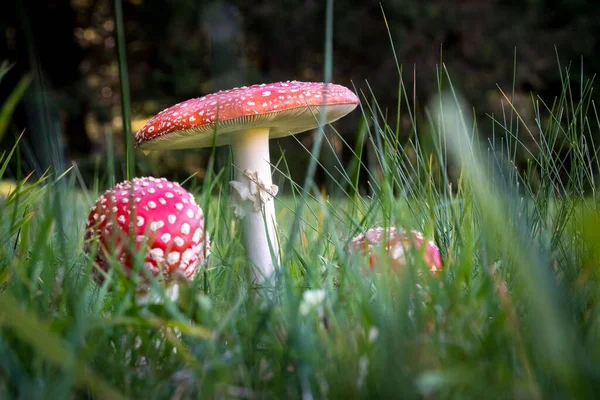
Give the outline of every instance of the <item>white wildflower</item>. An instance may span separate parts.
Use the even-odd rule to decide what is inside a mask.
[[[357,385],[360,389],[364,384],[366,378],[368,374],[369,360],[367,356],[368,355],[362,355],[359,360],[359,373],[357,381]]]
[[[311,311],[316,310],[322,313],[322,304],[324,301],[326,296],[326,292],[322,289],[318,289],[314,290],[308,290],[303,293],[303,297],[299,309],[300,314],[304,316],[308,315]]]
[[[378,338],[379,334],[379,329],[376,327],[374,326],[370,328],[368,334],[368,339],[369,343],[372,343]]]

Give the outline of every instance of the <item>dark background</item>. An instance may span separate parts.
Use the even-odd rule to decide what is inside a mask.
[[[381,107],[387,110],[390,120],[395,122],[398,76],[381,8],[384,9],[409,91],[413,92],[413,74],[416,74],[416,102],[419,118],[423,116],[421,108],[436,91],[436,69],[442,56],[456,86],[461,89],[480,114],[501,113],[501,96],[497,86],[510,93],[514,79],[515,101],[526,121],[532,121],[531,92],[551,100],[562,91],[557,56],[564,68],[572,63],[571,85],[579,85],[582,58],[584,80],[592,78],[600,61],[600,47],[596,32],[600,31],[600,3],[593,0],[537,0],[515,2],[492,0],[363,1],[338,0],[334,1],[333,82],[366,91],[373,90]],[[123,0],[131,106],[134,132],[151,116],[176,102],[235,86],[282,80],[322,80],[324,60],[325,0],[220,0],[208,1],[178,0]],[[0,61],[7,60],[15,65],[0,83],[0,105],[24,74],[31,74],[33,81],[0,144],[0,149],[10,148],[21,131],[25,132],[18,160],[11,164],[10,174],[17,177],[34,170],[38,173],[50,167],[63,168],[75,160],[86,179],[106,168],[107,136],[111,140],[119,165],[123,165],[125,147],[120,118],[120,92],[113,2],[108,0],[7,0],[0,7]],[[207,166],[207,150],[162,152],[146,158],[139,152],[140,173],[153,172],[179,180],[195,172],[201,180]],[[276,160],[283,148],[295,180],[302,180],[308,156],[292,137],[273,142],[272,157]],[[357,110],[334,125],[351,144],[357,135],[361,114]],[[404,139],[413,132],[405,117],[400,130]],[[334,141],[339,157],[347,161],[351,154]],[[310,147],[313,132],[296,136],[304,144]],[[325,165],[332,165],[332,153],[325,151],[322,156]],[[117,168],[117,175],[122,177],[124,167]],[[318,175],[319,184],[324,182],[322,173]]]

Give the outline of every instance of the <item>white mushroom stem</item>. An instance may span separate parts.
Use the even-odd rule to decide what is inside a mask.
[[[263,283],[271,277],[277,264],[279,266],[279,248],[276,227],[276,219],[274,201],[274,197],[277,193],[277,186],[272,184],[271,168],[269,150],[269,128],[255,128],[237,132],[233,135],[231,142],[235,172],[235,181],[230,182],[233,189],[232,204],[235,208],[235,213],[242,221],[245,244],[249,258],[256,268],[253,275],[254,281]]]

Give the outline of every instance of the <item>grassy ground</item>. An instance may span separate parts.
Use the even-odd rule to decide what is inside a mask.
[[[265,299],[257,288],[249,287],[243,248],[228,201],[227,171],[199,187],[192,177],[187,183],[207,212],[213,251],[204,272],[188,286],[179,302],[136,306],[134,286],[122,280],[110,291],[90,280],[91,263],[82,252],[83,228],[88,209],[111,179],[80,185],[75,167],[61,175],[8,188],[0,204],[0,348],[0,392],[3,398],[123,397],[178,398],[182,396],[303,398],[416,397],[453,398],[460,397],[579,398],[593,396],[600,382],[596,367],[599,356],[598,251],[599,217],[593,173],[599,163],[590,136],[600,125],[593,105],[583,98],[572,104],[566,89],[547,111],[540,99],[533,98],[534,108],[549,115],[538,123],[537,148],[528,170],[518,175],[511,161],[516,151],[520,151],[518,113],[507,104],[505,119],[485,123],[486,130],[495,130],[487,144],[476,141],[468,111],[450,91],[441,93],[428,110],[429,129],[435,134],[431,154],[421,148],[417,135],[405,149],[398,148],[392,126],[378,126],[368,133],[381,159],[382,173],[372,179],[373,195],[360,196],[341,183],[340,196],[330,200],[296,186],[295,193],[277,197],[284,266],[275,298]],[[420,230],[438,241],[446,266],[440,277],[416,273],[425,267],[417,260],[400,273],[393,273],[381,262],[375,274],[364,274],[359,257],[349,257],[345,249],[348,239],[363,228],[378,225],[399,225]],[[451,183],[444,173],[447,163],[463,166],[457,180]],[[306,304],[306,291],[324,290],[326,296],[317,304]],[[291,237],[296,217],[300,221],[298,235]],[[3,154],[2,165],[15,155]],[[180,338],[172,333],[175,326],[183,333]]]
[[[600,164],[592,137],[598,137],[600,122],[591,96],[591,83],[575,88],[565,72],[563,87],[555,99],[532,98],[536,126],[523,125],[507,94],[503,114],[474,124],[470,109],[462,103],[445,70],[440,65],[438,94],[422,117],[414,115],[402,80],[398,87],[401,111],[411,119],[411,140],[401,147],[397,140],[398,126],[382,124],[382,112],[371,93],[361,93],[367,130],[361,131],[377,151],[381,173],[370,171],[371,194],[356,194],[357,165],[347,167],[336,198],[322,197],[308,179],[304,184],[285,182],[294,192],[277,198],[283,268],[273,298],[263,297],[261,289],[248,286],[248,269],[236,221],[229,205],[228,171],[209,171],[203,184],[192,178],[183,185],[193,191],[205,211],[214,249],[204,272],[186,286],[179,301],[137,306],[133,284],[120,280],[111,291],[90,280],[91,263],[82,252],[83,230],[88,209],[102,191],[114,183],[114,159],[108,157],[109,173],[90,183],[81,183],[76,166],[57,176],[54,171],[39,181],[31,179],[0,193],[0,396],[4,398],[345,398],[593,398],[600,389],[600,311],[598,278],[600,225],[595,175]],[[373,273],[363,273],[361,257],[350,257],[345,248],[349,239],[363,228],[393,225],[419,229],[439,243],[446,267],[438,277],[428,274],[419,258],[395,274],[382,261]],[[528,152],[529,164],[518,171],[513,161],[520,152]],[[0,156],[0,178],[17,152]],[[136,173],[133,152],[125,170]]]

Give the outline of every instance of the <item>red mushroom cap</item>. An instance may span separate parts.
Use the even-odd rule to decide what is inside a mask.
[[[86,225],[84,251],[89,254],[92,248],[91,239],[96,238],[100,239],[95,259],[99,266],[106,271],[109,265],[108,256],[112,242],[114,246],[112,252],[128,272],[133,267],[133,255],[129,248],[134,247],[138,251],[145,250],[144,265],[155,277],[161,273],[166,277],[178,270],[186,279],[191,279],[200,269],[209,253],[209,238],[205,232],[203,211],[196,203],[194,197],[177,183],[162,178],[144,177],[122,182],[100,196],[90,211]],[[129,245],[131,227],[135,228],[135,246]],[[101,273],[95,273],[94,278],[99,284],[103,281]],[[132,220],[132,208],[134,208],[136,221]],[[132,198],[135,206],[130,207]]]
[[[321,106],[325,106],[326,120],[332,122],[342,117],[354,109],[359,103],[357,96],[346,87],[330,83],[289,81],[235,88],[184,101],[162,111],[145,124],[135,135],[135,145],[145,149],[175,149],[212,146],[215,125],[218,121],[216,145],[230,144],[232,135],[244,129],[265,127],[270,128],[270,137],[274,138],[286,136],[318,127],[318,117]]]
[[[424,243],[426,247],[424,254],[424,261],[428,266],[430,271],[435,274],[443,268],[440,250],[432,240],[426,241],[423,234],[415,230],[408,232],[403,229],[397,229],[393,227],[386,229],[378,227],[370,229],[365,232],[358,235],[352,239],[349,246],[349,249],[353,254],[359,251],[363,254],[368,253],[370,268],[373,269],[378,260],[377,259],[375,248],[380,245],[385,241],[385,250],[392,262],[392,268],[396,268],[403,267],[406,263],[406,255],[405,250],[414,245],[417,249],[421,249]]]

